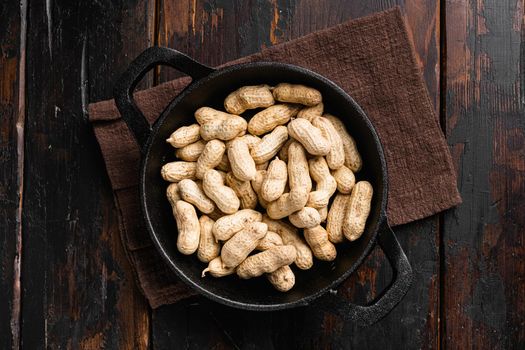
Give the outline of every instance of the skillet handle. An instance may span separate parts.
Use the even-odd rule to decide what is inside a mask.
[[[215,70],[194,60],[188,56],[174,49],[154,46],[149,48],[144,51],[136,58],[131,63],[125,72],[119,78],[114,88],[114,98],[118,109],[121,115],[133,133],[141,149],[144,148],[151,131],[151,126],[136,104],[133,97],[133,93],[137,85],[147,72],[158,65],[166,65],[175,69],[192,77],[194,81],[205,77]]]
[[[409,289],[412,283],[413,275],[411,266],[393,231],[385,220],[383,223],[378,236],[378,243],[388,259],[393,269],[393,278],[391,284],[372,302],[369,305],[363,306],[350,303],[341,296],[328,293],[321,302],[324,306],[338,314],[346,320],[350,321],[362,326],[368,326],[373,324],[387,315],[403,298]]]

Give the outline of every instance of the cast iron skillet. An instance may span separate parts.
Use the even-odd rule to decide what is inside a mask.
[[[409,288],[412,278],[411,267],[402,249],[389,226],[385,215],[387,199],[387,171],[381,143],[370,121],[356,102],[334,83],[318,74],[303,68],[287,64],[263,62],[236,65],[216,70],[203,65],[175,50],[158,47],[153,47],[146,50],[134,60],[118,81],[114,90],[116,104],[122,116],[135,136],[142,151],[142,164],[140,170],[140,198],[145,222],[153,241],[161,255],[175,273],[184,281],[199,292],[213,300],[237,308],[253,310],[277,310],[307,305],[318,299],[317,304],[361,324],[371,324],[388,314],[403,297]],[[195,123],[193,112],[202,105],[221,108],[227,94],[244,85],[275,84],[280,82],[300,83],[316,88],[321,92],[328,112],[340,117],[355,138],[364,162],[364,168],[357,176],[371,182],[374,188],[371,213],[363,236],[355,242],[337,245],[338,255],[334,262],[323,262],[316,260],[312,269],[304,271],[295,268],[296,286],[286,294],[276,291],[265,278],[241,280],[233,276],[218,279],[209,277],[201,278],[201,272],[205,265],[194,256],[184,256],[176,250],[176,227],[169,204],[165,196],[167,184],[160,176],[161,165],[175,159],[173,148],[165,141],[174,130],[184,125]],[[393,267],[393,282],[370,306],[356,306],[334,292],[337,286],[355,271],[374,246],[376,239]],[[172,101],[151,127],[134,102],[132,94],[137,84],[148,71],[160,64],[170,66],[192,77],[192,83]]]

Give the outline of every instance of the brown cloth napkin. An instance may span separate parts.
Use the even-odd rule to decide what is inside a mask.
[[[400,10],[396,8],[378,14],[344,23],[331,28],[310,34],[301,38],[265,49],[261,52],[227,64],[256,61],[279,61],[306,67],[323,75],[340,86],[358,102],[372,121],[382,141],[386,155],[389,174],[389,190],[388,217],[391,225],[398,225],[430,216],[462,202],[456,186],[456,177],[450,154],[415,59],[414,52]],[[122,240],[135,271],[141,288],[153,308],[174,302],[194,293],[185,286],[169,269],[153,246],[142,220],[138,196],[139,149],[125,123],[121,118],[113,101],[104,101],[89,105],[89,115],[103,155],[119,212]],[[182,78],[136,93],[136,102],[150,122],[154,121],[168,104],[189,82],[189,78]]]

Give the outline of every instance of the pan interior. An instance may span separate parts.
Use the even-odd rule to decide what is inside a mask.
[[[332,288],[350,274],[368,253],[375,238],[385,204],[385,184],[383,176],[383,156],[379,142],[366,117],[347,95],[332,83],[317,75],[293,66],[260,63],[234,67],[216,72],[200,81],[185,92],[168,107],[155,126],[144,161],[141,185],[143,206],[148,227],[154,241],[167,262],[182,279],[212,299],[234,306],[251,309],[277,309],[305,304],[327,289]],[[326,112],[333,114],[342,120],[351,134],[355,139],[364,163],[364,169],[356,175],[358,179],[365,179],[371,182],[375,190],[371,211],[364,234],[359,240],[337,245],[338,258],[332,262],[314,261],[314,267],[304,272],[292,265],[296,278],[295,288],[286,293],[277,292],[264,277],[247,280],[241,280],[235,276],[220,278],[206,277],[201,279],[201,272],[207,266],[194,256],[181,255],[176,249],[177,227],[165,194],[167,183],[160,177],[160,170],[163,164],[176,160],[173,148],[165,141],[173,131],[182,126],[196,123],[193,114],[198,107],[207,106],[223,110],[223,102],[227,94],[242,86],[261,84],[275,85],[280,82],[299,83],[313,87],[321,91]]]

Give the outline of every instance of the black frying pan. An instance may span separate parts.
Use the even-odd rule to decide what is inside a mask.
[[[409,288],[412,278],[411,267],[385,217],[387,198],[387,171],[381,143],[370,121],[356,102],[334,83],[318,74],[303,68],[287,64],[263,62],[236,65],[216,70],[203,65],[175,50],[158,47],[153,47],[146,50],[134,60],[118,81],[114,91],[116,104],[122,116],[134,134],[142,151],[142,164],[140,170],[140,198],[145,222],[154,243],[164,260],[181,279],[199,292],[213,300],[237,308],[253,310],[277,310],[308,305],[318,298],[317,304],[338,312],[347,319],[358,321],[362,324],[371,324],[388,314],[403,297]],[[228,93],[244,85],[268,84],[272,85],[280,82],[299,83],[316,88],[322,93],[326,111],[340,117],[355,138],[363,159],[364,167],[357,178],[370,180],[374,188],[372,207],[365,231],[360,240],[337,245],[338,255],[334,262],[323,262],[316,260],[312,269],[304,271],[295,268],[296,284],[292,290],[286,293],[277,292],[265,278],[241,280],[233,276],[223,278],[201,277],[201,272],[205,265],[194,256],[186,256],[179,253],[176,248],[177,231],[170,206],[165,196],[167,184],[160,176],[161,165],[175,159],[173,148],[165,141],[176,128],[195,123],[193,112],[202,105],[223,109],[223,102]],[[151,127],[134,102],[132,94],[137,84],[148,71],[159,64],[168,65],[192,77],[192,83],[172,101]],[[356,269],[370,252],[377,241],[393,267],[393,282],[374,302],[367,306],[354,305],[335,293],[330,293]]]

